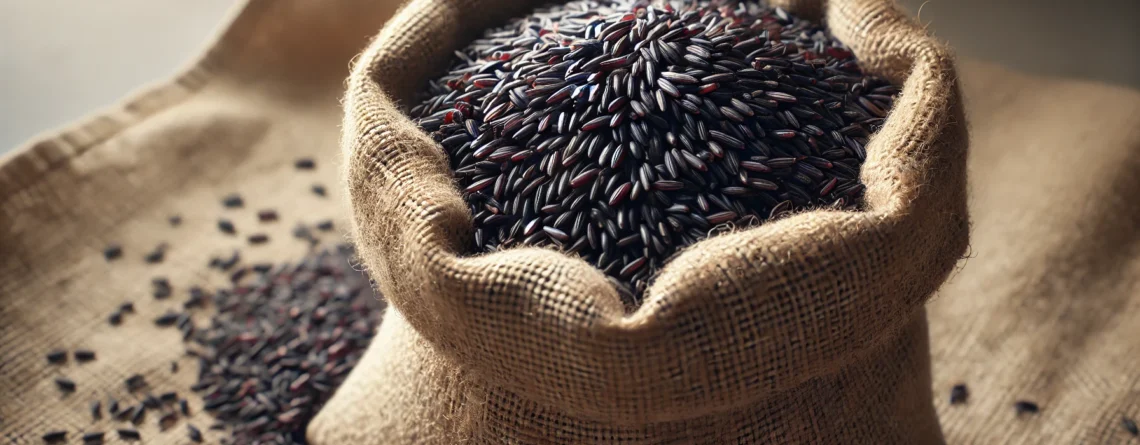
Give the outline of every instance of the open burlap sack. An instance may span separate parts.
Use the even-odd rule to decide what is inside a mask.
[[[355,241],[364,261],[394,308],[361,364],[310,427],[309,435],[316,444],[479,443],[858,443],[936,444],[943,441],[931,399],[927,323],[923,306],[966,249],[968,224],[965,194],[966,128],[950,54],[886,0],[843,0],[783,3],[796,13],[820,13],[837,36],[850,45],[867,69],[903,86],[902,95],[881,131],[871,139],[862,178],[868,187],[863,211],[814,211],[700,242],[671,261],[652,285],[641,308],[629,316],[602,273],[581,260],[548,249],[522,248],[484,255],[467,255],[472,220],[454,183],[443,150],[401,113],[428,79],[442,69],[455,50],[487,28],[538,4],[500,0],[419,0],[404,6],[359,59],[349,80],[342,146]]]
[[[395,3],[366,0],[251,0],[238,5],[226,30],[186,72],[64,129],[39,138],[0,159],[0,437],[17,444],[39,444],[39,435],[54,427],[72,431],[109,431],[121,423],[89,420],[88,396],[121,394],[123,377],[139,371],[156,387],[176,389],[190,397],[194,424],[202,427],[211,423],[199,400],[185,390],[195,375],[193,362],[183,362],[183,371],[170,376],[167,364],[183,355],[176,332],[156,333],[150,319],[183,300],[185,286],[219,284],[225,278],[204,272],[210,256],[242,244],[213,229],[223,195],[240,191],[253,206],[277,207],[284,222],[344,216],[334,200],[312,199],[305,189],[312,182],[334,183],[342,95],[349,62],[391,13]],[[1122,415],[1140,419],[1140,316],[1140,216],[1134,203],[1140,148],[1140,92],[1105,85],[1025,75],[977,63],[958,65],[970,128],[969,174],[971,241],[967,256],[928,305],[933,381],[912,391],[932,393],[947,443],[956,445],[1127,444],[1137,441],[1120,425]],[[357,409],[331,408],[321,422],[322,432],[418,422],[427,433],[455,421],[433,409],[441,398],[475,406],[488,399],[457,398],[452,386],[469,385],[470,378],[441,360],[404,364],[372,358],[339,393],[342,398],[363,401]],[[864,429],[860,419],[818,410],[805,418],[775,407],[756,420],[797,430],[849,427],[830,441],[841,443]],[[296,259],[306,246],[286,241],[290,224],[266,227],[274,241],[245,253],[251,261]],[[436,350],[402,321],[377,337],[382,349],[408,344],[419,353],[379,349],[371,353],[433,354]],[[100,358],[86,365],[47,366],[42,354],[56,348],[94,348]],[[814,388],[830,389],[837,398],[870,394],[882,405],[896,404],[895,381],[855,394],[833,380],[818,380]],[[161,432],[152,418],[140,428],[146,444],[186,444],[184,427]],[[153,302],[146,293],[150,277],[168,275],[176,290],[170,303]],[[114,329],[102,320],[125,299],[134,300],[140,314]],[[164,240],[172,245],[166,265],[145,267],[140,254]],[[971,398],[966,405],[948,406],[947,389],[958,381],[970,384]],[[50,379],[57,375],[70,375],[80,386],[75,396],[61,399]],[[122,242],[127,253],[122,261],[107,266],[99,251],[108,242]],[[316,155],[318,167],[310,176],[298,176],[289,161],[300,155]],[[1042,409],[1039,415],[1017,417],[1010,406],[1017,398],[1037,401]],[[368,380],[397,380],[411,387],[393,401],[387,386],[359,384]],[[369,397],[388,397],[401,411],[373,406]],[[234,217],[240,228],[255,223],[251,208]],[[172,230],[164,220],[170,213],[183,213],[184,225]],[[701,351],[678,351],[680,359],[689,360]],[[535,360],[558,351],[540,351]],[[549,410],[534,419],[552,419]]]

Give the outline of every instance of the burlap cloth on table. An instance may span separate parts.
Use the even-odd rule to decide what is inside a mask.
[[[225,281],[205,271],[209,256],[243,244],[214,230],[221,195],[240,191],[254,207],[276,207],[285,219],[315,220],[332,215],[345,228],[347,211],[335,199],[321,200],[306,193],[310,182],[336,183],[341,96],[349,61],[394,9],[390,2],[356,1],[254,0],[246,3],[208,53],[181,76],[57,134],[44,137],[6,156],[0,166],[0,392],[0,433],[14,443],[39,443],[38,436],[50,428],[110,430],[111,422],[90,423],[86,395],[116,393],[127,375],[141,371],[153,384],[185,392],[195,373],[168,374],[168,362],[182,356],[176,332],[156,334],[149,321],[169,305],[150,301],[149,278],[166,274],[177,288]],[[835,400],[865,400],[867,410],[878,414],[921,399],[907,419],[927,419],[932,397],[948,444],[1127,443],[1129,435],[1119,425],[1121,415],[1138,416],[1140,318],[1129,315],[1139,309],[1140,252],[1136,251],[1140,210],[1130,199],[1140,187],[1135,154],[1140,147],[1140,93],[1115,87],[1025,76],[987,65],[968,63],[959,68],[971,128],[969,206],[973,219],[969,255],[928,305],[934,382],[923,376],[891,377],[878,388],[850,388],[818,376],[808,388],[830,392]],[[337,428],[343,434],[374,432],[365,443],[383,443],[391,425],[419,429],[425,442],[441,426],[462,420],[464,429],[528,427],[558,414],[547,409],[512,426],[490,416],[462,419],[433,417],[442,398],[459,408],[491,404],[469,388],[471,376],[431,362],[403,364],[381,357],[385,352],[420,358],[439,345],[415,337],[407,315],[389,317],[369,357],[310,432],[312,440]],[[785,437],[758,437],[757,442],[820,434],[824,443],[875,442],[866,432],[930,432],[931,425],[866,424],[866,417],[840,413],[832,403],[798,414],[781,405],[747,423],[783,429]],[[296,258],[306,247],[287,240],[289,224],[270,228],[273,243],[243,250],[252,260]],[[667,316],[694,308],[655,306],[643,311],[659,311],[657,319],[615,325],[604,334],[633,331],[650,344],[656,341],[646,327],[677,319]],[[85,365],[47,366],[42,356],[51,348],[95,348],[100,359]],[[583,333],[570,331],[571,338],[523,358],[522,372],[575,348]],[[841,341],[831,329],[782,334],[773,328],[759,333],[796,342]],[[163,433],[150,421],[142,429],[148,443],[183,443],[185,431],[179,427]],[[124,299],[134,300],[140,313],[115,329],[104,318]],[[925,349],[926,336],[912,325],[889,333],[850,332],[863,338],[912,338]],[[410,388],[399,394],[400,412],[368,400],[393,395],[378,378],[394,379]],[[945,399],[949,386],[961,381],[971,384],[970,404],[950,407]],[[140,255],[164,240],[172,245],[166,264],[145,266]],[[61,400],[50,378],[61,373],[72,377],[81,387],[76,395]],[[481,343],[472,351],[453,351],[453,361],[501,353],[501,343]],[[1038,401],[1041,414],[1017,419],[1010,406],[1017,398]],[[99,253],[108,242],[122,242],[128,254],[109,266]],[[293,157],[316,155],[318,171],[302,175],[291,168]],[[611,317],[604,289],[588,297],[596,316]],[[741,432],[727,422],[701,439],[721,438]],[[193,424],[209,424],[198,400],[192,398]],[[702,348],[674,353],[678,361],[714,353]],[[805,325],[839,314],[797,313]],[[254,223],[253,211],[232,214],[240,228]],[[890,362],[860,365],[879,373],[903,366]],[[454,327],[467,335],[488,335],[469,323]],[[164,219],[178,212],[187,220],[175,230]],[[710,374],[690,378],[694,387],[724,376]],[[802,388],[790,392],[788,405],[811,408],[798,401]],[[532,317],[549,317],[551,308],[532,306]],[[872,311],[876,306],[862,305],[833,311]],[[510,387],[533,387],[537,381],[507,382]],[[451,398],[460,387],[469,389],[466,399]],[[793,217],[778,224],[790,229],[800,221]],[[629,405],[630,399],[591,402]],[[425,376],[438,384],[414,386]],[[614,388],[613,395],[629,394],[630,388]],[[915,262],[933,254],[915,251]],[[882,348],[852,355],[875,356]],[[630,411],[648,418],[647,408]]]

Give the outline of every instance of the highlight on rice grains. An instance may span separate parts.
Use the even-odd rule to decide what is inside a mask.
[[[544,9],[489,32],[458,52],[448,72],[428,85],[425,99],[409,111],[419,126],[444,147],[474,219],[475,250],[488,252],[520,245],[552,246],[580,256],[606,273],[630,306],[636,305],[656,272],[673,254],[722,228],[751,226],[801,209],[858,206],[863,189],[859,174],[869,136],[879,129],[900,89],[881,79],[864,75],[852,52],[820,25],[754,2],[675,2],[660,9],[643,0],[590,0]]]

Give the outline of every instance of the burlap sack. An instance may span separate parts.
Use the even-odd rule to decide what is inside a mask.
[[[849,44],[868,70],[903,85],[903,94],[882,130],[872,138],[862,176],[867,188],[864,211],[815,211],[701,242],[670,261],[649,290],[644,306],[629,316],[602,273],[582,261],[548,249],[523,248],[485,255],[465,255],[473,227],[442,150],[400,112],[458,49],[483,30],[538,4],[500,0],[417,0],[402,9],[358,60],[349,81],[342,144],[355,240],[364,261],[394,308],[361,364],[310,427],[309,435],[316,444],[477,443],[806,443],[935,444],[943,441],[931,400],[927,325],[923,304],[947,276],[968,243],[965,188],[966,128],[950,54],[885,0],[833,0],[823,9],[819,2],[784,2],[793,12],[822,15],[838,38]]]
[[[120,423],[90,420],[86,404],[91,396],[122,393],[122,378],[139,371],[157,386],[191,395],[191,422],[201,428],[211,423],[199,400],[184,389],[194,381],[194,364],[184,360],[182,372],[171,376],[167,364],[183,356],[177,333],[156,334],[150,319],[184,299],[185,286],[220,284],[225,278],[204,272],[210,256],[242,244],[213,229],[223,195],[240,191],[254,207],[277,207],[284,223],[265,227],[274,240],[245,254],[253,261],[294,259],[305,251],[304,244],[287,241],[289,221],[334,218],[345,227],[337,200],[315,200],[305,190],[311,182],[324,182],[335,195],[339,106],[349,63],[392,12],[395,3],[370,0],[251,0],[238,5],[226,29],[184,73],[64,129],[42,136],[0,158],[0,438],[18,444],[39,444],[39,435],[54,427],[73,431],[110,431]],[[971,240],[967,255],[928,306],[933,382],[903,385],[932,395],[947,442],[954,445],[1127,444],[1137,441],[1120,425],[1122,415],[1140,419],[1140,316],[1140,216],[1134,203],[1140,148],[1140,92],[1105,85],[1025,75],[977,63],[961,63],[959,69],[970,129],[969,175]],[[431,381],[458,385],[469,377],[429,360],[410,364],[388,361],[389,372],[363,367],[339,395],[357,400],[394,396],[385,385],[361,385],[360,381],[390,379],[417,386],[399,394],[402,411],[375,408],[369,402],[350,412],[342,408],[321,419],[324,430],[375,428],[379,425],[443,422],[432,404],[455,391]],[[860,417],[817,411],[804,418],[775,407],[756,421],[798,430],[848,427],[831,441],[839,443],[865,430]],[[80,366],[48,367],[42,355],[55,348],[95,348],[99,360]],[[385,347],[407,343],[429,355],[435,349],[406,328],[388,328],[376,343]],[[140,428],[146,444],[186,444],[182,426],[162,433],[152,418]],[[167,304],[152,301],[146,293],[150,277],[160,274],[170,277],[176,296]],[[140,313],[115,329],[102,320],[124,299],[134,300]],[[172,245],[166,265],[144,266],[141,254],[164,240]],[[947,389],[957,382],[969,383],[972,395],[966,405],[948,406]],[[109,267],[100,256],[102,246],[111,241],[124,243],[125,259]],[[50,378],[63,374],[77,380],[79,392],[61,400]],[[883,405],[895,404],[894,381],[862,391]],[[316,155],[319,168],[308,176],[298,176],[289,161],[301,155]],[[1017,399],[1035,400],[1042,407],[1039,415],[1017,417],[1010,406]],[[859,398],[833,380],[821,380],[813,387],[831,390],[836,397]],[[252,208],[234,217],[240,228],[255,223]],[[169,228],[164,218],[178,212],[186,218],[180,229]],[[412,379],[419,373],[438,375],[441,379]],[[475,407],[482,399],[471,397],[462,402]],[[688,361],[696,353],[681,351],[677,355]],[[220,437],[207,430],[207,444]]]

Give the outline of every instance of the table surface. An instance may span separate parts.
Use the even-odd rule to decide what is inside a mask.
[[[96,0],[0,0],[0,113],[0,154],[16,147],[32,137],[72,121],[113,102],[141,86],[164,79],[186,65],[219,28],[234,0]],[[1000,62],[1025,71],[1106,81],[1140,88],[1140,0],[1086,0],[1078,3],[1046,2],[1035,0],[901,0],[903,4],[940,37],[949,41],[961,55]]]

